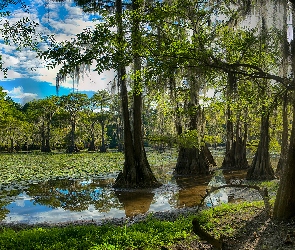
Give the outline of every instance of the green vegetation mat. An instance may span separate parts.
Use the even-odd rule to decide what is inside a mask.
[[[45,154],[47,153],[0,154],[0,184],[6,184],[30,180],[40,181],[59,177],[64,178],[68,177],[73,178],[80,178],[100,175],[106,173],[119,171],[122,169],[124,161],[124,157],[122,153],[113,152],[109,153],[91,153],[84,152],[73,154],[57,153]],[[166,165],[171,161],[173,153],[161,154],[161,155],[151,152],[148,154],[148,158],[151,165],[155,167]]]
[[[28,154],[0,154],[0,183],[5,184],[17,181],[34,180],[41,180],[59,177],[88,177],[91,175],[97,175],[109,172],[119,171],[123,165],[123,154],[119,153],[104,153],[106,154],[92,153],[66,154],[60,153],[53,154],[30,153]]]

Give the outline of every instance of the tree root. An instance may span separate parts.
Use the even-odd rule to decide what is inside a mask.
[[[206,189],[206,195],[201,197],[203,198],[202,199],[198,207],[197,213],[198,212],[200,207],[204,205],[204,202],[205,198],[215,191],[224,188],[228,187],[233,188],[248,188],[257,190],[263,199],[266,213],[268,217],[271,217],[271,207],[269,201],[268,191],[267,188],[262,188],[258,186],[254,185],[234,184],[229,184],[220,186],[216,187],[213,187],[212,186],[210,190]],[[194,218],[192,222],[193,226],[193,230],[195,234],[199,236],[201,239],[205,240],[209,243],[216,249],[220,250],[225,249],[225,244],[222,239],[222,235],[220,239],[216,239],[208,233],[201,228],[199,222],[197,218]]]
[[[220,239],[216,239],[200,227],[200,226],[199,222],[197,218],[194,218],[192,222],[193,226],[193,230],[195,234],[199,236],[201,240],[205,240],[213,246],[215,250],[216,249],[220,250],[224,249],[224,245],[225,245],[222,239],[222,236]]]

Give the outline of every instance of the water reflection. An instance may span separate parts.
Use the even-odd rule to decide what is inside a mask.
[[[96,209],[100,210],[104,212],[108,211],[113,206],[120,207],[114,203],[118,202],[114,194],[108,188],[112,182],[111,179],[96,179],[86,180],[64,179],[57,179],[55,180],[51,180],[35,185],[31,185],[26,192],[29,196],[34,197],[35,202],[41,205],[47,206],[53,208],[62,208],[66,210],[73,211],[82,211],[87,210],[90,205],[94,205]]]
[[[142,190],[137,190],[139,191],[115,191],[116,196],[117,196],[120,203],[122,203],[124,208],[126,217],[130,217],[148,212],[151,204],[153,200],[154,194],[150,192]]]
[[[228,188],[223,188],[216,190],[217,191],[211,193],[208,197],[205,198],[204,204],[209,207],[218,205],[222,203],[226,203],[228,202],[229,190]],[[215,171],[214,175],[208,184],[209,187],[219,187],[223,185],[226,185],[226,180],[222,170],[219,170]]]
[[[206,190],[208,187],[208,183],[210,180],[211,176],[207,175],[209,176],[198,177],[194,176],[189,176],[185,177],[179,176],[175,177],[175,179],[177,184],[180,189],[178,193],[177,202],[177,207],[180,208],[187,206],[188,207],[193,207],[199,205],[203,196],[206,194]]]
[[[37,223],[48,222],[53,223],[80,220],[99,220],[107,218],[113,218],[130,217],[150,211],[156,212],[170,210],[174,208],[191,207],[199,205],[209,186],[218,186],[226,183],[227,174],[224,176],[222,172],[216,172],[214,176],[196,177],[173,177],[172,172],[162,187],[153,190],[138,190],[134,191],[122,190],[116,190],[112,188],[112,184],[114,183],[117,173],[90,179],[56,179],[38,183],[27,183],[27,185],[7,187],[0,186],[1,215],[0,220],[7,222]],[[206,199],[206,204],[209,206],[215,205],[219,202],[227,202],[228,196],[226,189],[220,189]]]

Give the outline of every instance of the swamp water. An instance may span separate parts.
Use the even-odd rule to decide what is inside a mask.
[[[121,218],[130,217],[148,212],[152,212],[167,211],[187,207],[194,207],[199,205],[209,186],[216,186],[225,184],[234,179],[241,179],[245,177],[246,171],[237,171],[223,174],[220,169],[213,175],[200,178],[194,177],[174,177],[171,170],[166,176],[165,180],[160,180],[163,184],[160,188],[149,190],[136,190],[136,191],[113,189],[112,186],[118,173],[98,176],[90,179],[56,179],[38,183],[23,183],[10,186],[1,186],[0,193],[0,219],[2,223],[25,223],[29,224],[40,223],[53,223],[77,221],[97,220],[101,220],[109,218]],[[239,199],[235,191],[225,188],[217,191],[205,199],[204,204],[208,206],[216,205],[222,202],[230,202],[235,199]]]

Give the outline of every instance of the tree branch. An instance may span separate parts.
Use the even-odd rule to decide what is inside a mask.
[[[202,199],[198,207],[198,208],[197,212],[201,206],[204,205],[204,201],[206,197],[207,197],[212,193],[217,190],[228,187],[233,188],[244,188],[253,189],[257,190],[262,198],[263,198],[265,209],[266,212],[269,217],[271,216],[271,206],[269,202],[269,199],[268,192],[267,188],[262,189],[261,187],[254,185],[236,184],[228,184],[220,186],[216,187],[211,187],[210,191],[209,189],[206,190],[206,194],[205,196],[201,196],[202,198]]]

